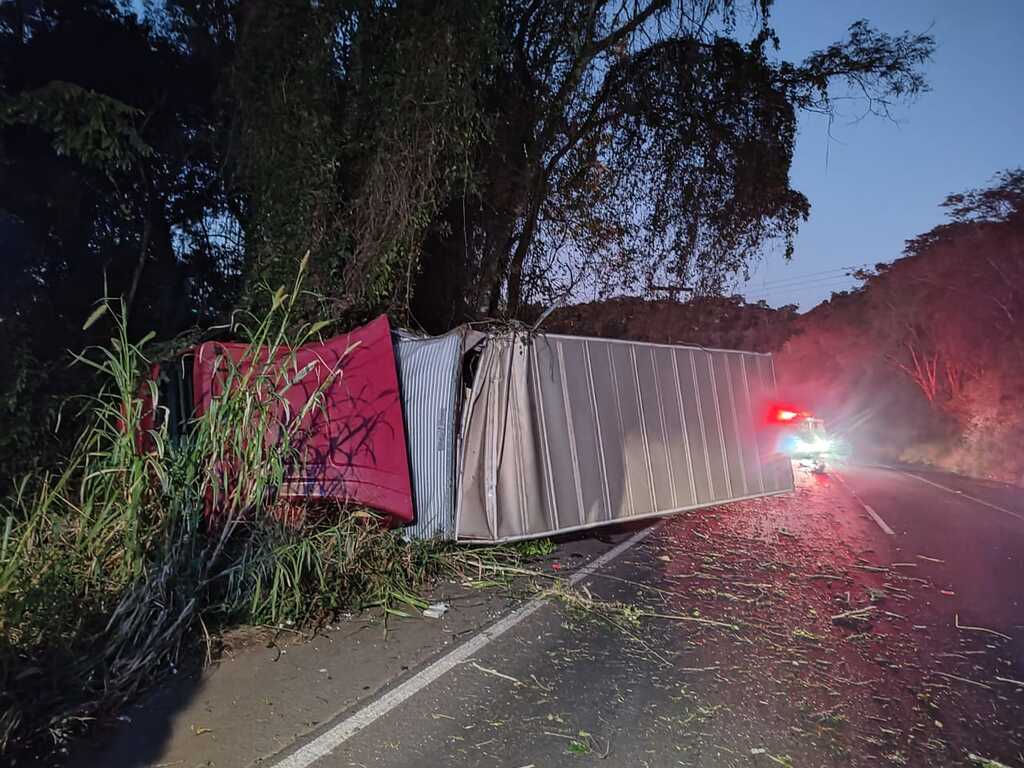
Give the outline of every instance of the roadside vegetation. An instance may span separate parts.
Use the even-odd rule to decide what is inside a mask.
[[[1010,169],[997,174],[989,186],[951,195],[942,202],[948,221],[908,241],[902,257],[851,273],[862,284],[838,293],[802,315],[795,306],[772,308],[764,302],[748,303],[739,296],[695,299],[685,302],[620,298],[561,308],[552,314],[544,327],[557,332],[774,352],[781,397],[826,419],[835,435],[849,443],[858,457],[886,461],[919,463],[1024,485],[1024,454],[1018,449],[1024,440],[1024,169]]]
[[[970,475],[1024,484],[1024,454],[1018,449],[1024,440],[1024,168],[999,172],[989,186],[951,195],[942,203],[948,221],[908,241],[902,258],[859,273],[863,285],[855,290],[838,294],[793,322],[793,335],[777,358],[781,386],[827,416],[861,454],[889,461],[921,462]]]
[[[418,593],[431,578],[467,569],[500,583],[503,575],[488,568],[519,563],[516,550],[496,548],[458,557],[445,544],[409,543],[370,510],[295,504],[277,495],[288,466],[298,459],[296,445],[307,416],[318,407],[329,376],[299,414],[284,408],[285,394],[309,372],[296,367],[291,349],[313,338],[325,324],[293,324],[290,317],[301,294],[302,269],[292,290],[274,292],[264,318],[240,315],[234,331],[250,345],[239,363],[223,358],[224,388],[181,437],[172,437],[154,381],[139,386],[141,372],[148,371],[147,341],[129,338],[121,301],[102,301],[88,322],[110,322],[114,335],[106,345],[85,351],[77,363],[94,369],[102,386],[82,403],[84,428],[66,463],[55,471],[24,478],[17,494],[4,502],[0,558],[0,755],[27,761],[63,747],[70,738],[179,666],[195,663],[203,646],[225,628],[240,625],[308,625],[324,621],[344,610],[379,609],[386,616],[426,607]]]

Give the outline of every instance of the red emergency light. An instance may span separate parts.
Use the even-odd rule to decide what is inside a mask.
[[[776,421],[781,422],[789,422],[797,419],[800,415],[798,412],[783,408],[775,409],[774,416]]]

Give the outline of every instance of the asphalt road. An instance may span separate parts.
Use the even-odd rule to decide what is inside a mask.
[[[1024,490],[940,473],[848,467],[839,472],[860,499],[870,506],[896,534],[891,539],[894,555],[923,553],[944,563],[918,559],[918,575],[932,580],[940,591],[936,601],[943,611],[954,610],[963,624],[982,624],[1015,637],[1012,647],[1018,668],[1024,669]]]
[[[324,728],[304,746],[262,764],[296,768],[308,766],[510,766],[514,768],[573,765],[638,766],[970,765],[972,753],[1024,766],[1024,543],[1024,493],[1016,489],[944,476],[848,466],[825,478],[800,471],[796,494],[673,517],[590,576],[509,626],[501,636],[409,683],[397,695],[366,704]],[[560,550],[560,572],[571,563],[572,542]]]

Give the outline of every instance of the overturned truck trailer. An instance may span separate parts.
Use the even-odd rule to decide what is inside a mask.
[[[296,444],[303,459],[290,468],[282,491],[286,496],[329,498],[377,507],[412,538],[445,538],[476,542],[498,542],[542,536],[789,491],[794,486],[790,460],[777,449],[778,427],[770,418],[775,388],[772,356],[745,352],[511,331],[479,332],[465,327],[436,338],[394,332],[383,316],[364,327],[325,341],[302,346],[280,362],[302,372],[284,393],[289,412],[299,414],[314,391],[321,393],[322,405],[308,411]],[[193,416],[208,409],[234,367],[245,370],[251,353],[246,346],[207,342],[159,373],[172,431],[187,432]]]
[[[483,335],[470,332],[432,339],[407,338],[396,345],[407,426],[417,520],[410,530],[414,536],[443,536],[466,541],[499,542],[548,535],[784,492],[793,489],[792,464],[774,446],[775,435],[764,419],[775,387],[771,355],[547,334],[508,333]]]

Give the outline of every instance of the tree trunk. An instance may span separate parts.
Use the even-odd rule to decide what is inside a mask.
[[[507,276],[511,252],[515,239],[512,233],[514,222],[510,220],[501,222],[500,231],[495,233],[492,241],[501,243],[497,252],[491,260],[489,268],[485,272],[482,282],[484,289],[481,295],[488,297],[487,310],[487,317],[492,318],[497,316],[501,298],[503,285]]]
[[[16,0],[14,7],[14,28],[16,42],[20,45],[23,45],[25,41],[25,4],[24,0]]]
[[[517,318],[521,309],[523,282],[523,270],[526,259],[535,237],[541,209],[546,195],[547,179],[545,171],[541,171],[534,185],[531,203],[515,250],[512,255],[508,281],[508,302],[507,313],[510,318]]]
[[[469,309],[466,304],[473,287],[467,281],[468,258],[466,233],[471,227],[461,199],[451,201],[440,218],[440,222],[428,231],[422,251],[420,273],[414,278],[415,288],[412,293],[411,308],[411,321],[430,333],[441,333],[468,319]]]
[[[507,315],[511,318],[517,318],[521,309],[523,269],[526,258],[536,230],[536,215],[532,215],[524,224],[524,228],[511,259],[508,279],[507,302]]]
[[[125,300],[125,305],[124,312],[126,321],[130,318],[131,312],[136,296],[138,288],[145,265],[152,231],[152,223],[151,219],[148,215],[145,220],[139,257],[135,267],[127,296]]]

